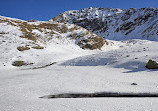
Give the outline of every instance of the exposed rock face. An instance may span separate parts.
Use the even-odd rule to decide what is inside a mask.
[[[69,38],[73,40],[75,45],[76,44],[79,45],[81,48],[86,49],[91,49],[91,50],[95,49],[99,49],[103,46],[106,41],[101,37],[79,26],[73,24],[63,23],[43,21],[25,21],[17,19],[14,19],[6,17],[0,16],[0,27],[3,27],[1,31],[0,32],[0,36],[8,35],[13,36],[11,35],[15,35],[18,37],[27,39],[32,41],[37,44],[35,45],[37,46],[30,46],[32,47],[36,47],[41,45],[38,45],[38,42],[45,44],[54,38],[62,39],[63,38]],[[7,27],[11,27],[12,28],[12,31],[10,33],[7,28]],[[14,29],[16,29],[16,31],[13,30]]]
[[[108,39],[120,40],[125,39],[134,38],[132,39],[137,39],[137,38],[141,39],[158,40],[158,8],[142,8],[138,9],[134,8],[127,9],[123,9],[103,8],[95,8],[89,7],[91,8],[86,8],[81,10],[67,11],[52,19],[49,21],[54,21],[67,23],[67,22],[72,24],[74,23],[91,31],[98,35]]]
[[[151,60],[150,59],[146,65],[146,68],[151,69],[158,69],[158,62]]]

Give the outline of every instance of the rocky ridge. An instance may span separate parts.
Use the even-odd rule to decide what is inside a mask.
[[[62,23],[62,22],[67,23],[76,24],[87,29],[104,38],[115,40],[134,39],[143,39],[154,40],[158,40],[158,8],[138,8],[140,9],[135,8],[125,9],[105,8],[101,8],[89,7],[91,8],[86,8],[79,10],[72,10],[64,12],[49,21],[56,21]]]

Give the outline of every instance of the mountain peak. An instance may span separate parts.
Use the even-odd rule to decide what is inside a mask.
[[[65,23],[75,24],[85,28],[100,36],[104,38],[115,40],[130,39],[137,39],[137,38],[141,39],[158,40],[158,30],[157,32],[158,24],[158,8],[147,7],[145,8],[132,8],[128,9],[108,8],[103,8],[89,7],[91,8],[86,8],[79,10],[71,11],[67,11],[52,19],[50,21],[64,22]]]

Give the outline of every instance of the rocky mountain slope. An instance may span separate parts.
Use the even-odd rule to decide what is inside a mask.
[[[84,48],[91,49],[98,49],[102,47],[105,41],[100,37],[93,33],[83,28],[76,25],[69,24],[63,23],[52,22],[32,21],[23,21],[21,20],[4,17],[1,16],[0,19],[1,26],[1,30],[0,34],[3,36],[4,35],[11,34],[13,32],[12,34],[16,33],[17,36],[21,38],[26,38],[33,41],[33,42],[37,42],[38,41],[45,44],[53,38],[61,38],[66,37],[74,40],[75,42],[75,44],[79,45],[81,48],[86,49]],[[9,26],[13,28],[15,30],[16,28],[19,33],[18,33],[12,30],[11,32],[7,30],[10,30],[5,28],[9,27]]]
[[[0,16],[0,53],[1,63],[0,65],[12,64],[12,62],[17,61],[21,63],[16,65],[20,65],[22,64],[27,65],[31,65],[36,63],[42,60],[41,64],[45,62],[47,58],[56,52],[62,53],[61,54],[60,58],[67,55],[61,55],[64,53],[66,54],[66,51],[71,52],[72,52],[72,56],[74,53],[74,57],[78,55],[79,56],[78,52],[82,52],[82,49],[100,49],[105,43],[107,44],[106,40],[105,40],[97,35],[89,31],[88,30],[76,25],[66,23],[62,23],[43,21],[36,21],[34,20],[26,21],[12,18]],[[54,58],[55,59],[51,62],[58,61],[61,59]],[[25,61],[26,63],[23,62]]]
[[[115,9],[90,8],[88,9],[83,9],[83,12],[77,11],[68,11],[53,19],[57,21],[37,21],[33,20],[27,21],[0,16],[0,111],[157,111],[158,107],[158,73],[157,69],[148,69],[145,67],[150,58],[154,61],[158,61],[158,41],[150,41],[153,40],[157,40],[157,9],[150,8],[140,9],[131,9],[127,10]],[[112,94],[112,96],[120,95],[120,97],[103,97],[102,94]],[[76,18],[76,23],[80,25],[80,26],[72,24],[74,20],[73,18]],[[113,39],[106,42],[102,37]],[[100,37],[86,29],[90,30],[102,36]],[[56,98],[52,99],[53,96],[58,97],[64,97],[60,99]],[[138,39],[123,40],[131,38],[142,38]],[[98,11],[98,19],[94,16]],[[102,49],[100,50],[85,50],[90,49]],[[79,27],[82,25],[88,29]],[[74,97],[75,98],[65,98],[69,96]],[[22,65],[24,67],[14,67]],[[141,16],[137,17],[139,12]],[[83,14],[85,17],[79,17]],[[91,19],[86,17],[95,17]],[[149,40],[140,40],[142,39],[151,39]],[[150,17],[145,14],[149,13]],[[100,17],[102,13],[104,17]],[[109,46],[105,44],[109,42]],[[82,96],[86,94],[90,96]],[[74,17],[69,12],[75,15]]]
[[[103,45],[107,46],[109,43],[104,38],[115,40],[134,39],[141,39],[158,40],[158,8],[143,8],[137,9],[133,8],[127,9],[99,8],[93,8],[91,7],[80,10],[67,11],[52,19],[48,21],[41,21],[31,20],[27,21],[6,17],[0,16],[0,50],[1,65],[4,66],[7,64],[18,63],[15,61],[20,61],[20,64],[29,65],[36,64],[38,65],[43,64],[47,64],[51,61],[51,62],[55,62],[67,59],[68,55],[72,52],[72,57],[77,57],[81,55],[86,55],[83,49],[102,49]],[[61,54],[63,56],[56,56],[51,60],[45,61],[46,59],[53,54],[53,58],[55,53]],[[68,54],[67,57],[64,55]]]
[[[80,10],[75,10],[67,11],[52,19],[49,21],[54,21],[67,23],[76,24],[89,30],[93,32],[98,35],[108,39],[118,40],[129,39],[141,39],[158,40],[158,8],[142,8],[138,9],[134,8],[126,9],[103,8],[97,8],[89,7],[91,8],[87,8]]]

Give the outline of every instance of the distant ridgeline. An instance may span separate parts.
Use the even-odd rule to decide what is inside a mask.
[[[72,10],[64,12],[49,21],[54,21],[67,23],[67,22],[71,24],[76,24],[87,29],[100,36],[104,38],[114,40],[133,39],[143,39],[154,40],[158,40],[158,8],[142,8],[138,9],[136,8],[124,9],[104,8],[99,8],[89,7],[91,8],[87,8],[80,10]]]

